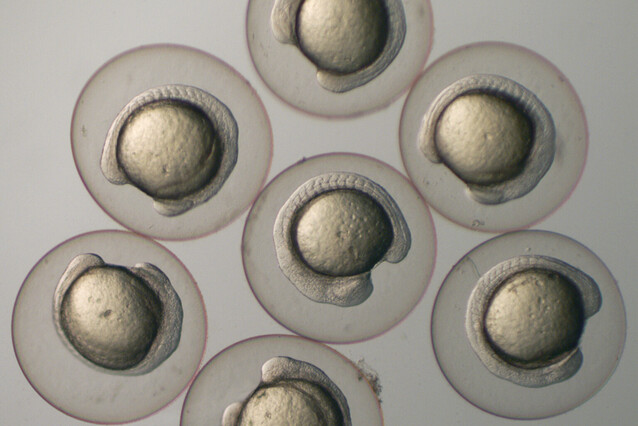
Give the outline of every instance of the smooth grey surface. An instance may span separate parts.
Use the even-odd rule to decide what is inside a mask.
[[[302,157],[333,151],[351,151],[375,156],[403,171],[397,143],[398,120],[404,96],[384,110],[362,118],[332,121],[308,117],[283,104],[265,86],[252,65],[245,42],[245,1],[136,2],[115,0],[109,2],[8,0],[2,2],[0,17],[0,49],[3,59],[0,83],[0,128],[2,132],[0,179],[2,185],[0,237],[4,243],[0,264],[3,274],[0,303],[0,370],[4,381],[0,391],[0,423],[12,425],[40,424],[65,426],[85,424],[56,411],[37,395],[19,370],[12,350],[10,332],[11,310],[20,285],[31,267],[54,245],[81,232],[106,228],[121,228],[95,204],[80,181],[70,150],[69,131],[73,107],[82,87],[95,70],[114,55],[144,43],[173,42],[191,45],[222,57],[252,82],[268,110],[276,139],[270,178]],[[518,43],[535,50],[554,62],[570,79],[585,106],[590,132],[589,154],[583,176],[573,195],[559,210],[534,228],[560,231],[582,242],[600,256],[618,281],[627,308],[628,340],[618,368],[605,387],[583,406],[558,417],[524,425],[632,425],[635,419],[635,396],[638,392],[638,335],[636,330],[638,294],[635,278],[635,255],[638,250],[638,229],[635,216],[638,211],[635,130],[635,101],[638,97],[635,75],[638,64],[635,23],[638,19],[638,4],[632,0],[603,2],[596,0],[542,0],[463,2],[432,0],[436,31],[430,62],[456,46],[479,40],[500,40]],[[492,236],[463,229],[433,212],[439,242],[437,263],[431,286],[415,310],[400,325],[376,340],[334,347],[354,360],[362,358],[378,372],[383,386],[383,411],[387,425],[420,425],[425,416],[431,425],[518,425],[522,423],[490,416],[464,401],[442,377],[432,353],[429,332],[433,299],[447,271],[471,248]],[[233,342],[259,333],[284,332],[260,307],[254,299],[242,272],[240,244],[244,216],[214,235],[195,241],[165,244],[183,260],[200,285],[207,306],[209,334],[205,360]],[[156,415],[135,424],[159,426],[178,424],[184,393],[174,403]]]

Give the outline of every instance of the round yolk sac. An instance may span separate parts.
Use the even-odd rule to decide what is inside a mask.
[[[467,183],[482,184],[490,184],[502,182],[519,174],[526,160],[532,144],[533,129],[528,117],[509,101],[496,96],[484,93],[472,93],[455,98],[445,109],[436,124],[435,141],[438,153],[445,164],[458,176]]]
[[[340,172],[319,174],[300,185],[280,209],[273,228],[273,238],[279,267],[293,285],[307,297],[317,302],[346,306],[353,306],[363,303],[370,295],[373,289],[370,271],[383,260],[396,264],[404,259],[410,247],[410,232],[398,205],[383,188],[371,180],[355,173]]]
[[[91,362],[108,369],[123,370],[135,366],[146,356],[158,332],[162,314],[161,302],[152,290],[139,278],[122,268],[106,266],[90,269],[77,278],[71,285],[63,297],[60,314],[61,327],[68,340],[79,353]]]
[[[319,385],[301,380],[285,380],[273,385],[260,387],[245,403],[238,422],[238,426],[272,426],[288,424],[316,426],[337,426],[343,424],[343,417],[338,405],[328,393]]]
[[[392,243],[393,233],[391,221],[381,205],[369,196],[362,192],[354,190],[335,190],[320,195],[311,200],[299,210],[292,228],[294,242],[301,258],[307,265],[318,273],[334,276],[348,276],[360,274],[371,270],[383,257]]]
[[[297,16],[297,36],[300,49],[318,68],[340,74],[346,74],[354,72],[366,67],[376,60],[384,49],[388,36],[388,15],[382,0],[307,0],[302,3]]]
[[[522,368],[537,368],[555,364],[577,348],[585,323],[583,302],[579,291],[568,279],[554,272],[540,269],[531,269],[516,274],[506,280],[495,292],[488,304],[485,315],[485,331],[489,342],[495,352],[507,362]]]
[[[218,170],[221,153],[221,148],[215,128],[205,113],[198,108],[185,102],[168,100],[152,102],[139,108],[128,117],[119,135],[117,149],[117,160],[119,166],[134,185],[150,196],[165,199],[178,199],[195,192],[207,185]]]

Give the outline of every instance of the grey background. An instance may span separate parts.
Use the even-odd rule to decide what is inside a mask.
[[[268,110],[274,132],[274,156],[269,179],[301,157],[336,151],[356,152],[374,156],[403,171],[398,146],[398,122],[405,95],[386,109],[352,120],[328,120],[307,116],[282,103],[265,87],[251,63],[245,41],[244,21],[247,1],[17,1],[3,0],[0,4],[0,135],[1,228],[0,344],[0,425],[83,425],[49,406],[34,392],[18,368],[11,344],[11,311],[19,288],[31,267],[53,246],[80,233],[100,229],[120,229],[91,199],[76,172],[70,148],[70,122],[77,95],[94,71],[114,55],[139,45],[163,42],[184,44],[210,52],[232,65],[253,84]],[[635,329],[638,294],[635,278],[635,255],[638,248],[638,227],[635,219],[638,203],[636,192],[638,148],[635,139],[638,58],[635,23],[638,19],[638,3],[631,1],[538,0],[532,1],[491,0],[481,2],[432,0],[436,35],[429,63],[451,49],[475,41],[498,40],[521,44],[545,56],[566,74],[580,96],[586,112],[590,131],[589,155],[582,179],[571,198],[557,212],[533,228],[560,232],[579,240],[600,256],[618,280],[627,308],[628,331],[626,347],[617,371],[602,390],[580,408],[537,424],[561,425],[633,424],[638,386],[638,340]],[[429,337],[430,315],[437,290],[452,265],[469,249],[493,236],[463,229],[433,212],[438,238],[438,257],[431,285],[417,308],[398,326],[378,338],[364,343],[334,346],[353,360],[363,359],[379,373],[383,387],[383,408],[387,425],[508,424],[515,422],[490,416],[467,403],[446,383],[435,361]],[[233,342],[259,334],[287,332],[260,309],[245,280],[241,263],[240,240],[246,213],[215,235],[192,241],[164,244],[185,263],[200,285],[208,311],[209,335],[205,361]],[[184,393],[171,406],[137,424],[170,425],[178,424]]]

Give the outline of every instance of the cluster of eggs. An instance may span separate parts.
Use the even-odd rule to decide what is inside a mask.
[[[343,342],[371,338],[396,324],[415,306],[428,284],[434,261],[434,232],[430,215],[420,196],[452,220],[470,228],[497,232],[528,226],[557,208],[574,186],[584,163],[586,128],[577,97],[560,72],[533,53],[516,46],[486,42],[452,52],[431,65],[410,89],[401,120],[400,146],[407,172],[419,192],[395,171],[371,158],[351,155],[332,155],[306,160],[280,174],[262,191],[272,151],[272,133],[263,105],[250,86],[227,65],[205,53],[178,46],[149,46],[122,54],[100,70],[83,90],[74,116],[73,147],[80,174],[94,197],[113,218],[134,231],[159,239],[195,238],[210,233],[231,221],[257,198],[248,217],[242,246],[247,277],[262,305],[282,324],[301,335],[322,341]],[[525,389],[549,387],[577,375],[586,358],[580,348],[588,321],[608,300],[622,311],[622,304],[610,274],[594,277],[565,257],[536,247],[474,266],[473,285],[453,297],[458,264],[445,281],[435,307],[432,333],[437,360],[454,387],[472,401],[496,414],[513,416],[476,400],[449,368],[448,347],[470,342],[472,364],[480,362],[489,374]],[[354,116],[382,106],[408,88],[425,62],[431,42],[430,15],[413,12],[427,3],[395,0],[276,0],[269,2],[250,1],[248,12],[249,47],[259,74],[278,96],[295,107],[319,115]],[[76,252],[60,272],[52,303],[54,326],[67,351],[96,373],[124,377],[152,375],[178,354],[190,321],[180,294],[195,286],[194,281],[176,282],[160,263],[105,263],[101,253]],[[219,421],[225,426],[263,424],[351,425],[358,414],[349,409],[348,397],[322,367],[281,353],[261,361],[262,378],[242,401],[227,404]],[[453,320],[453,332],[443,326],[452,299],[468,307]],[[203,70],[183,76],[160,73],[166,62]],[[610,345],[610,363],[593,385],[600,387],[612,369],[619,344]],[[272,63],[284,57],[304,65],[282,74]],[[389,277],[411,277],[395,299]],[[115,118],[110,124],[93,115],[98,103]],[[344,322],[334,325],[324,312],[337,306]],[[302,307],[307,318],[290,315],[283,300]],[[124,75],[141,83],[113,90]],[[390,312],[391,322],[371,319],[380,308]],[[17,357],[25,364],[26,344],[17,340]],[[526,417],[539,417],[553,411],[543,406]],[[26,302],[18,300],[16,310],[17,328]],[[79,412],[72,414],[94,421],[109,421]],[[527,75],[511,62],[529,64]],[[528,238],[564,238],[540,233]],[[187,399],[185,407],[198,396],[193,390]],[[559,151],[568,164],[554,161]],[[162,59],[147,66],[148,56]],[[490,57],[472,62],[467,58]]]

